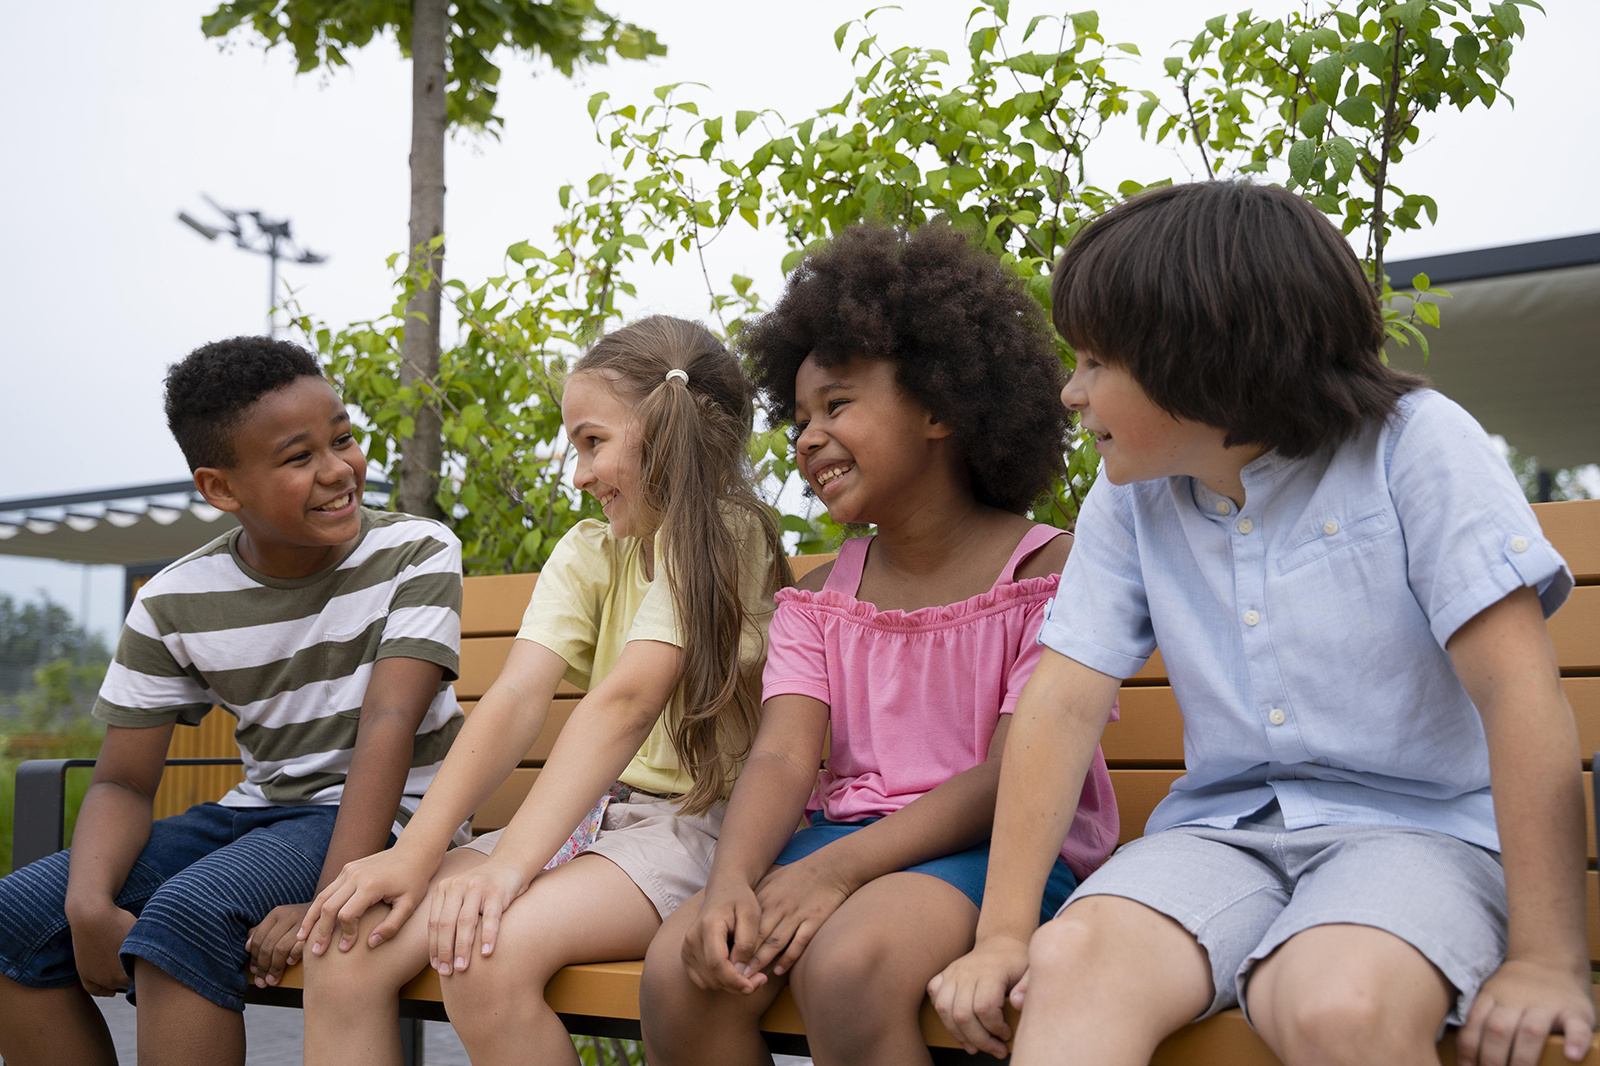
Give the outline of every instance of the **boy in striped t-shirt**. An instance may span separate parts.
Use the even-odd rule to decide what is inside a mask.
[[[366,464],[344,407],[311,355],[289,343],[246,336],[205,346],[169,370],[166,400],[168,421],[207,502],[236,516],[240,527],[163,570],[138,593],[93,712],[108,727],[71,847],[0,880],[0,1055],[10,1064],[117,1061],[111,1039],[90,995],[137,994],[139,1059],[208,1063],[244,1062],[243,994],[248,980],[271,985],[299,952],[296,931],[310,899],[350,861],[385,848],[415,808],[463,721],[450,685],[458,668],[461,590],[460,542],[439,522],[361,508]],[[197,724],[215,704],[235,715],[245,781],[218,801],[152,823],[151,806],[175,723]]]

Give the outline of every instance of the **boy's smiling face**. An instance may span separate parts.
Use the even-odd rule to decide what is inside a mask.
[[[366,458],[351,433],[350,417],[336,392],[322,377],[302,376],[261,396],[246,412],[232,433],[235,463],[227,468],[201,468],[195,471],[196,485],[211,504],[236,515],[243,530],[237,546],[246,563],[270,577],[291,578],[309,576],[341,559],[361,533],[360,504],[366,476]]]
[[[1061,393],[1062,404],[1079,416],[1080,424],[1095,436],[1096,447],[1104,461],[1106,476],[1117,485],[1172,476],[1189,475],[1242,506],[1244,495],[1238,472],[1264,450],[1258,446],[1224,447],[1225,430],[1202,423],[1179,418],[1158,407],[1133,377],[1123,368],[1103,363],[1093,354],[1079,349],[1077,367]]]

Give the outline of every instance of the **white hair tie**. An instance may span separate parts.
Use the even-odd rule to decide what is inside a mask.
[[[675,368],[667,371],[665,375],[665,380],[670,381],[676,380],[687,387],[689,383],[687,372],[681,369]]]

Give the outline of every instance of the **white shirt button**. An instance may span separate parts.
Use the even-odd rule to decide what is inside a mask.
[[[1268,717],[1272,725],[1277,726],[1284,724],[1286,720],[1286,714],[1282,709],[1274,708],[1270,710]]]
[[[1529,546],[1529,542],[1527,538],[1518,535],[1511,540],[1510,545],[1513,552],[1522,553],[1526,551]]]
[[[1339,526],[1338,522],[1331,519],[1324,523],[1323,529],[1325,534],[1331,536],[1335,534],[1339,531]]]
[[[1232,507],[1229,501],[1225,500],[1219,500],[1215,506],[1217,513],[1223,515],[1227,515],[1231,513]]]
[[[1248,518],[1243,518],[1238,522],[1237,527],[1239,533],[1244,534],[1249,534],[1253,529],[1253,522]]]
[[[1260,614],[1255,610],[1248,610],[1243,617],[1245,624],[1249,626],[1254,626],[1258,624],[1260,620]]]

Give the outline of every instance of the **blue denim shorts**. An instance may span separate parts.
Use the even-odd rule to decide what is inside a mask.
[[[144,958],[202,996],[224,1008],[243,1011],[247,984],[245,943],[251,929],[276,906],[312,900],[335,823],[338,806],[235,808],[204,802],[177,816],[153,821],[150,839],[136,860],[115,902],[138,918],[120,949],[124,968],[131,979],[135,958]],[[38,860],[0,880],[0,973],[27,988],[68,987],[78,981],[69,926],[64,913],[68,874],[68,850]]]
[[[978,846],[908,867],[906,872],[924,873],[940,879],[963,893],[981,910],[990,848],[989,841]],[[785,865],[798,861],[834,841],[879,819],[870,818],[855,822],[837,822],[826,819],[819,810],[811,815],[808,826],[795,834],[775,860],[775,865]],[[1047,880],[1040,916],[1041,924],[1051,918],[1077,886],[1077,879],[1065,862],[1058,857]]]

